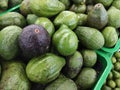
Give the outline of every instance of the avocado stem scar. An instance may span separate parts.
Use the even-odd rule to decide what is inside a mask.
[[[34,29],[35,33],[39,33],[40,32],[39,29],[35,29],[35,31]]]

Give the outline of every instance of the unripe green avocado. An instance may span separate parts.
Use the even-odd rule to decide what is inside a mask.
[[[7,13],[2,15],[1,17],[0,15],[0,29],[1,29],[7,26],[12,25],[16,25],[20,27],[24,27],[26,25],[26,21],[23,15],[17,12],[7,12]]]
[[[37,19],[38,18],[40,18],[34,14],[27,14],[26,20],[29,25],[32,24],[34,24]]]
[[[120,10],[120,0],[113,0],[112,6],[113,6]]]
[[[30,14],[32,13],[30,7],[30,0],[23,0],[21,4],[20,5],[20,11],[23,15],[27,16],[25,15]]]
[[[82,68],[83,64],[83,59],[82,54],[78,51],[77,51],[72,55],[67,57],[67,64],[66,64],[64,69],[63,69],[66,76],[73,79],[74,78],[76,77]]]
[[[10,60],[18,56],[20,52],[20,50],[18,42],[18,38],[20,34],[22,31],[22,29],[20,27],[13,25],[9,26],[8,26],[4,28],[0,31],[0,54],[2,58],[6,60]]]
[[[51,20],[45,17],[42,17],[38,18],[35,22],[35,24],[40,25],[42,25],[48,32],[51,37],[52,37],[53,33],[55,32],[55,28]]]
[[[22,62],[16,60],[14,61],[8,61],[2,62],[2,74],[0,82],[0,90],[30,90],[30,82],[27,77],[26,75],[25,68],[25,64]]]
[[[78,23],[78,17],[76,13],[71,11],[62,11],[62,12],[58,14],[55,18],[53,22],[54,22],[54,25],[59,27],[60,26],[63,24],[67,25],[69,28],[73,30],[74,29],[75,29]]]
[[[68,78],[63,75],[60,75],[57,79],[48,85],[45,89],[46,90],[77,90],[77,87],[74,81]]]
[[[76,79],[75,82],[77,85],[78,86],[78,90],[89,90],[95,83],[97,78],[97,74],[95,70],[92,68],[90,68],[84,67]]]
[[[112,26],[116,28],[119,28],[120,26],[120,22],[119,24],[120,20],[120,13],[119,15],[120,11],[120,10],[116,8],[113,6],[112,6],[108,9],[107,13],[108,11],[108,25]]]
[[[39,16],[50,17],[55,15],[64,10],[65,10],[65,5],[61,2],[58,0],[30,0],[30,8],[32,12],[33,13]]]
[[[114,27],[108,26],[104,28],[102,32],[103,35],[105,39],[105,45],[103,46],[108,47],[112,47],[117,43],[118,39],[117,31]]]
[[[82,26],[78,26],[75,31],[75,33],[76,33],[81,44],[85,46],[86,48],[96,50],[94,49],[99,49],[103,47],[105,42],[104,38],[101,32],[98,30],[94,28]]]
[[[74,54],[78,47],[78,39],[76,34],[70,29],[65,25],[61,25],[61,26],[54,34],[52,40],[53,45],[56,49],[61,55],[66,56]]]
[[[7,10],[8,6],[8,0],[0,0],[0,10],[4,10],[3,11]]]
[[[92,67],[96,64],[97,60],[97,54],[94,50],[84,49],[81,51],[83,58],[83,66],[88,67]]]
[[[27,77],[32,81],[37,83],[44,84],[48,83],[56,79],[59,75],[61,70],[65,64],[65,62],[66,62],[64,58],[56,55],[52,53],[47,53],[43,55],[38,57],[32,58],[27,65],[26,69]]]
[[[94,0],[98,3],[102,3],[105,7],[109,7],[112,3],[114,0]]]

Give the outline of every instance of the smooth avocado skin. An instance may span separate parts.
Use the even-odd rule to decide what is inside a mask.
[[[61,26],[53,35],[52,41],[53,45],[60,54],[64,56],[68,56],[74,54],[78,47],[78,39],[76,34],[69,28],[65,25],[61,25]]]
[[[33,58],[29,61],[26,68],[26,72],[27,76],[29,79],[30,80],[33,82],[39,83],[42,84],[46,84],[56,79],[59,75],[62,69],[66,62],[64,58],[56,55],[52,53],[48,53],[44,54],[44,55]]]
[[[50,17],[55,15],[64,10],[65,10],[65,5],[61,2],[58,0],[30,0],[30,8],[32,12],[33,13],[37,15],[38,16]]]
[[[49,18],[43,17],[38,18],[35,22],[35,24],[40,25],[42,25],[48,32],[51,37],[52,37],[53,33],[55,32],[55,28],[52,22]]]
[[[20,49],[21,49],[24,56],[29,59],[30,58],[37,56],[38,56],[47,52],[49,48],[50,42],[50,38],[49,34],[45,28],[41,26],[32,24],[33,25],[29,25],[24,28],[19,37],[19,43]]]
[[[55,26],[58,26],[59,27],[63,24],[67,25],[71,30],[74,30],[76,27],[78,23],[78,19],[79,21],[77,14],[76,13],[72,11],[66,11],[68,10],[64,11],[63,11],[58,14],[55,18],[53,22]]]

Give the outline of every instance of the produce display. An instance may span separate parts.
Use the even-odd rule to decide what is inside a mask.
[[[113,48],[117,43],[119,39],[120,17],[120,0],[0,0],[0,90],[93,90],[100,76],[103,72],[105,68],[103,64],[101,59],[106,60],[106,57],[100,56],[97,51],[102,50],[103,47],[108,48]],[[106,80],[103,86],[98,89],[105,90],[120,90],[120,52],[116,52],[112,58],[113,67]]]

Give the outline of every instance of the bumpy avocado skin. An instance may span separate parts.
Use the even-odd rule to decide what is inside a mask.
[[[18,56],[20,52],[20,50],[18,44],[18,38],[21,32],[22,32],[22,28],[19,27],[14,25],[10,25],[12,26],[8,26],[4,28],[0,31],[0,53],[1,57],[5,60],[10,60]]]
[[[21,14],[17,12],[9,12],[1,16],[0,17],[0,29],[2,29],[7,26],[11,25],[15,25],[23,28],[25,25],[26,27],[26,22],[25,17]]]
[[[17,60],[14,60],[10,61],[3,61],[1,65],[2,69],[2,71],[0,83],[0,90],[30,90],[31,84],[26,75],[25,70],[25,64],[24,63]]]
[[[30,0],[23,0],[20,6],[20,12],[24,15],[26,16],[27,14],[31,14],[30,6],[29,2],[30,4]]]
[[[44,27],[38,25],[32,24],[33,25],[29,25],[24,28],[23,29],[23,30],[19,37],[19,45],[22,51],[23,55],[24,56],[29,59],[30,58],[35,57],[33,56],[38,56],[47,52],[49,48],[50,42],[50,37],[48,32],[46,32],[48,31],[44,29]]]

